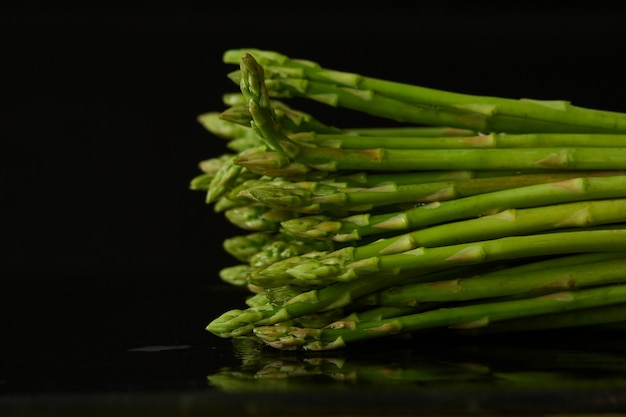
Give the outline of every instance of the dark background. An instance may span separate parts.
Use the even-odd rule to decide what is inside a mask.
[[[0,16],[2,31],[3,102],[3,246],[1,268],[4,286],[17,288],[140,287],[147,285],[201,285],[215,280],[215,265],[231,262],[221,250],[222,237],[236,232],[204,202],[202,193],[188,191],[189,179],[198,174],[197,161],[223,153],[223,142],[207,133],[195,120],[200,113],[224,109],[220,95],[239,89],[225,77],[235,67],[222,64],[220,55],[228,48],[257,47],[313,60],[329,67],[464,93],[569,100],[578,105],[626,112],[623,43],[626,32],[621,11],[586,1],[585,6],[509,7],[492,3],[429,1],[403,3],[403,7],[367,8],[357,3],[330,7],[321,2],[298,9],[289,2],[228,7],[152,6],[114,10],[92,10],[25,7],[5,10]],[[366,122],[321,108],[314,114],[326,121],[347,125]]]
[[[219,283],[218,270],[234,262],[222,249],[222,239],[239,232],[204,203],[204,194],[187,188],[200,160],[220,155],[225,149],[223,142],[207,133],[195,120],[203,112],[224,110],[221,94],[238,90],[225,76],[233,67],[221,63],[221,54],[229,48],[256,47],[316,61],[324,66],[441,89],[473,94],[569,100],[579,106],[626,112],[624,65],[626,30],[622,9],[596,1],[520,7],[521,3],[424,1],[397,3],[403,6],[365,6],[359,2],[260,2],[256,5],[237,2],[215,6],[155,5],[114,9],[19,6],[3,6],[0,14],[2,78],[2,215],[0,267],[4,347],[12,353],[5,365],[22,352],[61,351],[71,342],[86,346],[118,345],[126,348],[149,343],[213,343],[216,339],[203,328],[214,315],[232,307],[231,298],[211,293],[210,287]],[[369,122],[352,115],[322,108],[314,114],[326,122],[348,127]]]

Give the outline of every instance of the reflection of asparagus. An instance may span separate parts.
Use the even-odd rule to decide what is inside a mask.
[[[414,383],[422,385],[427,384],[443,387],[474,382],[486,384],[496,382],[488,367],[477,363],[437,362],[422,360],[409,364],[394,362],[386,365],[364,360],[353,363],[350,359],[338,358],[313,358],[301,360],[283,357],[279,358],[269,358],[253,366],[247,364],[239,369],[225,368],[214,374],[208,376],[208,380],[211,385],[226,391],[276,391],[280,392],[309,391],[313,388],[319,389],[322,380],[326,389],[363,388],[374,384],[381,389],[392,389],[405,384]]]
[[[311,388],[332,390],[361,389],[373,386],[377,389],[397,389],[423,391],[429,388],[451,388],[496,390],[505,389],[523,389],[541,386],[542,390],[585,389],[607,387],[618,389],[626,384],[623,374],[626,364],[619,350],[621,344],[610,338],[599,343],[584,342],[576,335],[567,333],[542,344],[530,344],[528,339],[505,341],[503,337],[483,339],[453,336],[449,334],[432,333],[433,341],[427,344],[419,343],[418,336],[404,340],[394,340],[393,344],[380,342],[375,349],[356,349],[348,352],[336,351],[331,357],[329,351],[318,357],[314,351],[304,355],[288,351],[274,352],[263,348],[256,339],[242,338],[232,340],[243,363],[238,367],[223,368],[207,377],[211,386],[226,391],[244,391],[310,392]],[[600,337],[604,334],[591,333]]]
[[[424,329],[446,327],[476,328],[495,322],[517,318],[564,312],[622,303],[626,300],[626,285],[611,285],[578,290],[553,293],[538,297],[447,307],[415,314],[368,322],[353,323],[342,321],[324,328],[300,328],[288,326],[261,326],[254,328],[254,333],[269,345],[281,349],[293,349],[302,348],[310,350],[322,350],[335,349],[362,340],[377,338]]]

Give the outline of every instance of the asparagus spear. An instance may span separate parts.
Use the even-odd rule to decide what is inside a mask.
[[[283,131],[292,133],[313,131],[326,134],[343,133],[342,129],[323,123],[310,114],[299,110],[295,110],[284,102],[275,99],[270,101],[270,105],[274,110],[274,116]],[[232,93],[227,96],[230,107],[218,115],[219,119],[243,126],[250,127],[252,120],[253,120],[249,110],[248,103],[245,95]]]
[[[490,192],[418,206],[411,209],[380,214],[364,213],[342,218],[320,214],[312,216],[301,216],[281,222],[281,228],[292,234],[308,238],[331,239],[338,241],[358,240],[366,236],[392,232],[398,230],[415,229],[442,223],[486,215],[510,208],[525,208],[588,200],[626,197],[626,175],[601,177],[583,177],[552,183],[548,183],[509,188],[504,187],[499,191]],[[362,247],[371,255],[383,250],[388,253],[393,249],[392,243],[398,242],[397,247],[403,250],[413,247],[410,236],[399,235],[377,243]]]
[[[324,328],[300,328],[288,326],[261,326],[253,328],[254,334],[271,346],[282,349],[330,350],[344,347],[357,341],[383,337],[395,334],[410,332],[422,329],[455,326],[470,328],[484,326],[490,323],[517,318],[535,316],[559,312],[567,312],[602,306],[624,303],[626,299],[626,285],[610,285],[572,291],[566,291],[535,297],[514,300],[449,307],[376,321],[355,323],[342,321]]]
[[[454,329],[461,334],[481,335],[524,332],[576,328],[585,328],[587,330],[601,326],[620,324],[626,324],[626,302],[617,304],[601,305],[597,307],[580,310],[542,315],[508,320],[485,327],[473,329]]]
[[[577,107],[566,101],[547,101],[527,99],[521,100],[506,98],[463,94],[427,88],[411,84],[395,82],[324,68],[315,62],[293,59],[273,51],[254,49],[231,49],[224,52],[223,62],[238,64],[244,55],[252,55],[266,68],[271,78],[280,82],[282,89],[289,87],[289,93],[318,100],[337,106],[345,106],[371,114],[387,116],[389,105],[383,106],[375,101],[375,96],[399,103],[399,108],[417,108],[416,114],[411,121],[420,124],[466,128],[480,132],[527,132],[531,133],[546,132],[570,132],[579,133],[626,132],[626,115],[622,113]],[[451,119],[445,123],[431,118],[435,112],[444,113],[437,119]],[[284,91],[276,93],[284,95]]]
[[[302,146],[299,153],[294,156],[294,161],[299,164],[301,171],[307,169],[334,172],[344,170],[396,171],[415,170],[452,170],[456,169],[477,170],[504,170],[508,169],[521,170],[626,170],[626,152],[623,147],[568,147],[510,148],[424,149],[398,149],[381,147],[366,149],[338,149],[319,147],[306,147]],[[280,176],[282,171],[276,169],[283,161],[277,152],[256,151],[238,155],[235,162],[260,175]]]
[[[224,117],[222,112],[206,112],[198,116],[197,120],[207,131],[220,138],[230,140],[243,137],[254,139],[259,141],[258,144],[262,143],[261,139],[254,130],[250,128],[249,122],[246,126]]]
[[[268,147],[279,154],[282,158],[291,159],[297,154],[299,150],[285,134],[281,129],[272,106],[264,79],[264,68],[256,63],[251,55],[245,55],[241,57],[240,65],[242,72],[242,76],[240,80],[240,88],[242,93],[248,102],[248,108],[252,116],[250,124],[252,128],[265,142]]]
[[[419,273],[426,269],[446,269],[453,265],[466,265],[510,259],[516,259],[533,256],[565,254],[579,252],[609,251],[626,246],[626,230],[620,229],[596,230],[562,231],[520,236],[510,235],[488,240],[480,240],[443,246],[427,247],[422,246],[396,253],[357,258],[352,255],[358,248],[349,246],[325,255],[293,257],[252,273],[249,279],[251,283],[264,287],[278,286],[287,284],[304,286],[348,282],[366,276],[381,274]]]
[[[500,171],[492,170],[487,171],[481,170],[438,170],[434,171],[413,171],[391,172],[348,171],[332,174],[329,178],[336,182],[343,182],[352,187],[373,187],[392,184],[398,186],[402,185],[419,184],[455,180],[462,180],[476,178],[494,178],[498,176],[505,176],[522,175],[544,173],[535,171],[505,170]],[[603,171],[578,171],[580,176],[584,176],[591,175],[596,172],[600,173]],[[612,171],[613,175],[623,174],[623,171]]]
[[[277,235],[270,233],[259,231],[241,235],[233,236],[225,239],[223,242],[223,247],[225,251],[241,262],[249,262],[251,258],[262,250],[263,246],[271,242],[273,242]]]
[[[342,133],[334,134],[326,134],[313,131],[306,131],[290,135],[290,138],[300,144],[337,149],[374,149],[383,144],[386,149],[436,149],[511,148],[578,147],[626,147],[626,134],[582,134],[566,133],[502,134],[485,134],[466,136],[360,136]]]
[[[252,116],[252,126],[272,151],[256,150],[238,155],[235,162],[261,175],[280,176],[285,174],[283,168],[289,165],[289,171],[305,172],[309,169],[324,171],[334,171],[347,169],[384,170],[400,170],[503,169],[626,169],[626,152],[618,147],[566,147],[482,149],[404,149],[380,148],[351,150],[299,146],[281,131],[272,108],[264,78],[264,70],[251,55],[246,53],[241,58],[240,65],[242,73],[240,84],[243,93],[249,101],[249,109]]]
[[[254,270],[266,267],[282,260],[316,251],[326,251],[333,250],[337,246],[332,242],[325,241],[297,240],[293,239],[281,234],[275,234],[278,236],[271,241],[266,243],[259,251],[250,257],[249,264]]]
[[[345,265],[340,257],[324,263],[311,258],[290,268],[289,262],[283,261],[265,269],[264,278],[276,277],[276,282],[262,283],[262,287],[282,286],[280,274],[312,283],[335,282],[318,289],[314,289],[303,293],[281,306],[265,306],[261,309],[231,310],[216,318],[207,326],[207,330],[222,337],[230,337],[248,334],[255,326],[275,324],[305,314],[346,306],[356,299],[380,290],[396,285],[406,279],[408,274],[423,274],[465,265],[472,265],[501,260],[520,259],[538,256],[568,254],[583,252],[606,252],[626,246],[626,230],[591,230],[551,233],[526,236],[513,236],[485,241],[431,248],[421,248],[395,255],[371,258]]]
[[[543,293],[564,290],[571,290],[593,286],[626,282],[626,251],[621,257],[599,261],[580,264],[574,268],[570,265],[548,268],[540,270],[521,272],[510,271],[506,272],[499,271],[478,275],[463,276],[458,278],[431,282],[400,285],[368,296],[358,302],[379,305],[415,306],[425,302],[455,302],[507,296],[527,296],[536,293]]]
[[[467,129],[462,129],[438,126],[391,126],[389,127],[363,127],[343,128],[342,131],[348,134],[354,134],[362,136],[404,136],[417,137],[415,136],[428,137],[469,136],[478,134],[477,132]]]
[[[222,281],[231,285],[238,287],[245,287],[249,284],[247,278],[249,274],[251,269],[250,265],[246,264],[237,264],[239,265],[230,266],[222,268],[219,272],[219,276]]]
[[[224,211],[225,218],[234,225],[242,229],[252,231],[278,231],[281,222],[298,216],[300,214],[293,211],[281,209],[276,209],[260,204],[250,204],[232,207]]]
[[[342,210],[358,212],[369,211],[377,207],[401,204],[413,204],[439,202],[504,190],[509,190],[531,185],[553,183],[578,177],[579,172],[562,172],[547,174],[528,174],[442,181],[400,185],[389,183],[377,187],[363,188],[359,187],[353,188],[344,183],[325,181],[286,181],[280,178],[275,181],[267,181],[245,182],[233,190],[234,198],[245,198],[275,209],[290,210],[308,214],[321,213],[332,210]]]
[[[397,149],[380,147],[367,149],[333,149],[298,145],[281,131],[274,115],[265,85],[263,68],[247,53],[241,59],[242,76],[241,81],[242,91],[250,97],[249,107],[256,130],[274,152],[268,152],[261,149],[239,154],[235,162],[260,175],[285,176],[284,168],[289,165],[288,171],[306,172],[311,169],[323,171],[355,170],[439,170],[462,169],[500,170],[505,169],[537,169],[542,170],[571,169],[626,169],[626,152],[618,146],[598,147],[577,146],[487,149]]]

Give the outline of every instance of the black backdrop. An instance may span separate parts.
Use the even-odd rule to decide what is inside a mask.
[[[157,290],[202,290],[218,281],[219,268],[234,263],[222,249],[222,240],[238,231],[204,204],[204,194],[188,190],[189,179],[198,174],[197,162],[224,152],[223,142],[207,133],[195,120],[200,113],[223,109],[221,94],[238,90],[225,76],[232,68],[221,63],[221,55],[228,48],[251,47],[276,50],[291,56],[314,60],[325,66],[442,89],[475,94],[571,100],[576,105],[626,112],[626,79],[623,74],[625,30],[622,11],[597,2],[567,3],[567,7],[538,5],[522,7],[518,3],[425,1],[397,3],[403,7],[374,5],[370,8],[357,2],[307,2],[260,2],[255,5],[238,2],[217,6],[152,5],[114,9],[4,6],[1,13],[2,73],[2,242],[0,269],[4,300],[18,297],[7,316],[16,328],[28,312],[37,318],[28,324],[54,338],[47,316],[67,302],[67,294],[107,293],[107,308],[117,308],[115,295]],[[366,122],[354,115],[320,109],[316,115],[328,122],[351,126]],[[146,313],[146,322],[158,311],[167,312],[168,292],[151,296],[161,304]],[[82,316],[93,304],[84,301],[63,320]],[[189,317],[199,331],[211,316]],[[188,299],[190,303],[203,304],[205,299]],[[38,302],[31,302],[30,293],[38,294]]]
[[[113,10],[8,9],[1,15],[3,31],[2,62],[5,69],[3,124],[3,246],[0,270],[8,287],[140,286],[151,283],[200,285],[215,279],[215,265],[232,262],[221,249],[221,240],[236,231],[204,204],[202,193],[188,191],[188,181],[198,173],[197,161],[223,153],[223,143],[206,132],[194,119],[200,112],[222,110],[221,93],[238,90],[225,76],[234,67],[221,64],[221,53],[228,48],[258,47],[318,61],[326,66],[444,89],[478,94],[570,100],[577,105],[625,111],[623,65],[624,15],[599,6],[515,8],[490,3],[404,2],[403,7],[370,9],[361,5],[323,6],[324,2],[298,8],[288,2],[255,6],[188,7],[154,6]],[[314,113],[333,123],[356,124],[362,121],[330,111]]]

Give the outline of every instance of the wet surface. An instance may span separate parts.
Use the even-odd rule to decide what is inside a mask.
[[[626,334],[622,328],[566,330],[512,335],[460,336],[431,331],[410,337],[397,337],[354,345],[342,350],[322,352],[295,352],[274,350],[251,339],[221,339],[205,331],[204,326],[219,313],[241,304],[242,294],[237,290],[220,286],[198,290],[127,292],[124,296],[102,293],[41,294],[23,293],[22,298],[4,302],[9,311],[27,313],[30,302],[49,314],[22,321],[19,327],[4,329],[11,340],[3,345],[0,408],[22,416],[34,411],[41,415],[99,415],[94,412],[122,414],[133,410],[141,415],[209,415],[221,411],[244,415],[336,415],[388,413],[423,415],[431,414],[514,413],[615,412],[626,410]]]
[[[195,120],[201,112],[223,110],[222,94],[237,90],[220,58],[226,48],[263,47],[339,69],[464,93],[543,99],[566,99],[579,106],[624,111],[622,66],[612,64],[625,36],[622,12],[601,7],[543,6],[539,10],[516,4],[514,13],[491,2],[484,9],[473,2],[419,2],[406,9],[392,5],[387,9],[334,4],[331,15],[322,7],[293,9],[292,3],[280,6],[202,3],[202,7],[160,5],[114,10],[64,10],[53,5],[39,9],[29,2],[1,13],[4,64],[9,88],[4,122],[4,177],[0,312],[0,416],[154,416],[471,415],[510,414],[520,416],[572,413],[626,412],[626,333],[578,331],[520,335],[516,337],[452,338],[430,333],[409,339],[381,340],[340,351],[311,354],[275,351],[246,340],[223,340],[205,331],[206,324],[224,311],[242,305],[242,293],[218,285],[217,271],[233,262],[222,250],[223,239],[238,232],[204,204],[204,195],[190,192],[188,183],[198,172],[197,161],[223,153],[225,143],[210,136]],[[313,113],[326,123],[352,127],[365,122],[361,116],[315,105]]]

